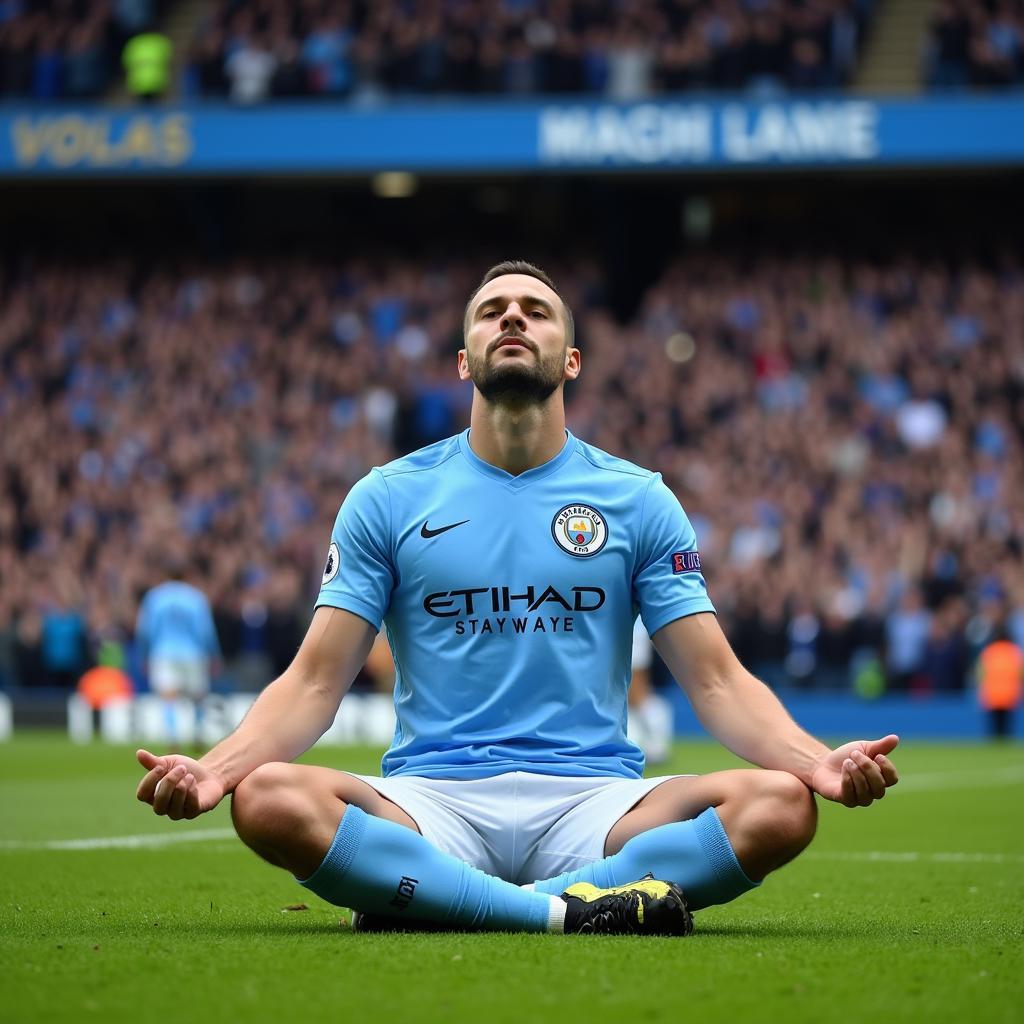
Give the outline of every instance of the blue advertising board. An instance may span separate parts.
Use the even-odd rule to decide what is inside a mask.
[[[943,100],[870,100],[858,98],[764,102],[677,99],[624,105],[589,102],[399,104],[367,110],[302,103],[243,109],[223,105],[110,111],[94,108],[0,108],[0,177],[352,173],[402,169],[419,173],[644,169],[704,170],[817,167],[868,167],[1024,165],[1024,98]]]

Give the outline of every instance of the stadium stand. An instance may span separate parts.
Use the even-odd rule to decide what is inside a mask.
[[[850,78],[871,0],[774,0],[758,4],[721,0],[705,5],[692,0],[645,0],[627,5],[594,0],[482,0],[476,3],[441,1],[412,5],[395,2],[295,6],[282,0],[222,1],[197,41],[190,72],[191,89],[205,95],[228,95],[241,102],[296,95],[372,99],[388,95],[459,94],[498,96],[579,93],[630,101],[659,93],[702,88],[819,89],[840,87]]]
[[[961,690],[972,657],[1006,621],[1024,641],[1024,363],[1024,267],[1009,255],[993,264],[826,256],[782,258],[761,250],[680,256],[667,265],[624,326],[609,313],[595,269],[551,265],[577,313],[587,370],[568,396],[570,427],[590,442],[662,471],[692,517],[717,604],[740,656],[772,683],[868,690],[885,674],[890,689]],[[0,673],[6,681],[71,686],[101,643],[129,643],[139,596],[171,559],[189,558],[215,606],[228,659],[258,652],[276,665],[286,662],[307,619],[333,517],[348,488],[370,467],[463,427],[470,396],[452,372],[463,303],[483,264],[467,255],[426,265],[398,260],[257,259],[156,265],[47,259],[14,261],[0,277],[0,414],[6,429],[0,460]]]
[[[245,104],[298,96],[373,102],[392,97],[456,95],[526,97],[535,95],[586,94],[627,101],[691,90],[746,90],[763,97],[785,91],[823,91],[850,85],[875,9],[874,0],[714,0],[650,0],[624,5],[602,0],[437,0],[411,6],[398,1],[290,4],[285,0],[213,0],[194,17],[200,26],[181,65],[181,94],[188,99],[226,97]],[[103,97],[122,76],[122,54],[129,39],[160,24],[178,6],[170,0],[120,0],[116,3],[87,3],[82,0],[11,0],[0,5],[0,98],[30,100],[87,100]],[[1024,83],[1024,3],[1020,0],[939,0],[924,43],[924,80],[934,90],[1008,88]]]
[[[1024,3],[1019,0],[940,0],[929,27],[925,73],[928,86],[936,90],[966,88],[996,88],[1018,86],[1024,82]]]
[[[128,39],[154,24],[168,5],[160,0],[119,0],[115,3],[80,0],[11,0],[0,4],[0,97],[45,101],[94,99],[103,95],[120,74],[120,55]]]

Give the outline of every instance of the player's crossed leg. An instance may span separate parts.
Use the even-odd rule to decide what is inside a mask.
[[[787,772],[740,768],[706,775],[676,777],[657,786],[614,824],[605,841],[605,858],[578,869],[535,883],[535,890],[552,893],[582,881],[603,887],[621,884],[621,878],[646,873],[673,881],[683,889],[691,911],[729,901],[760,884],[764,877],[798,855],[810,842],[816,830],[816,806],[809,788]]]
[[[288,870],[299,879],[308,879],[321,864],[334,839],[346,806],[351,805],[376,818],[392,822],[418,833],[415,821],[400,807],[357,778],[329,768],[275,762],[262,765],[242,781],[233,794],[231,809],[233,824],[243,842],[270,863]]]
[[[239,836],[264,859],[288,870],[324,899],[374,914],[440,922],[454,926],[503,930],[578,930],[636,930],[637,918],[648,921],[648,928],[682,934],[689,930],[689,914],[675,903],[674,884],[657,889],[631,884],[648,874],[683,887],[696,907],[726,901],[754,886],[767,873],[796,855],[814,836],[814,805],[808,789],[787,773],[746,770],[672,779],[656,788],[619,820],[609,832],[604,859],[579,870],[535,883],[532,891],[495,878],[434,847],[418,833],[415,822],[405,811],[359,779],[330,769],[274,763],[255,770],[235,790],[231,813]],[[571,889],[583,899],[567,899],[562,894]],[[642,901],[646,914],[637,914],[636,905]],[[592,890],[612,890],[610,897]]]
[[[756,769],[737,769],[717,772],[702,776],[682,776],[667,781],[653,790],[614,825],[605,842],[605,855],[617,854],[634,837],[663,825],[695,819],[710,807],[714,809],[727,835],[734,854],[747,875],[756,882],[797,856],[812,840],[816,830],[817,809],[810,789],[789,772]]]
[[[411,817],[359,779],[324,768],[271,763],[254,770],[235,790],[232,806],[233,823],[243,841],[268,861],[291,871],[303,884],[331,903],[377,914],[447,922],[456,926],[497,930],[562,931],[567,925],[568,904],[557,896],[529,891],[491,876],[439,850],[420,835]]]

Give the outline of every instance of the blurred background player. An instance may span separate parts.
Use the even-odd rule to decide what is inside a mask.
[[[643,751],[648,765],[665,763],[670,757],[674,726],[674,718],[671,704],[655,690],[652,678],[652,668],[655,656],[654,646],[639,616],[634,624],[632,654],[632,673],[628,696],[629,712],[628,735]]]
[[[139,658],[146,664],[150,688],[165,701],[165,726],[170,743],[188,742],[195,738],[199,701],[206,695],[220,659],[220,649],[210,602],[203,592],[186,580],[187,571],[181,563],[172,563],[168,573],[170,578],[149,590],[142,600],[136,627],[136,648]],[[194,711],[187,728],[181,720],[180,700],[189,701]]]

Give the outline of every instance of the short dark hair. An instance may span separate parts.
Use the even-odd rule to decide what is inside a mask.
[[[481,289],[491,281],[499,277],[509,275],[519,275],[532,277],[542,282],[557,295],[561,303],[566,329],[566,341],[569,346],[574,345],[575,335],[574,317],[570,308],[551,278],[544,270],[525,260],[505,260],[488,269],[479,283],[468,298],[464,313],[464,335],[468,327],[470,309],[475,298]]]

